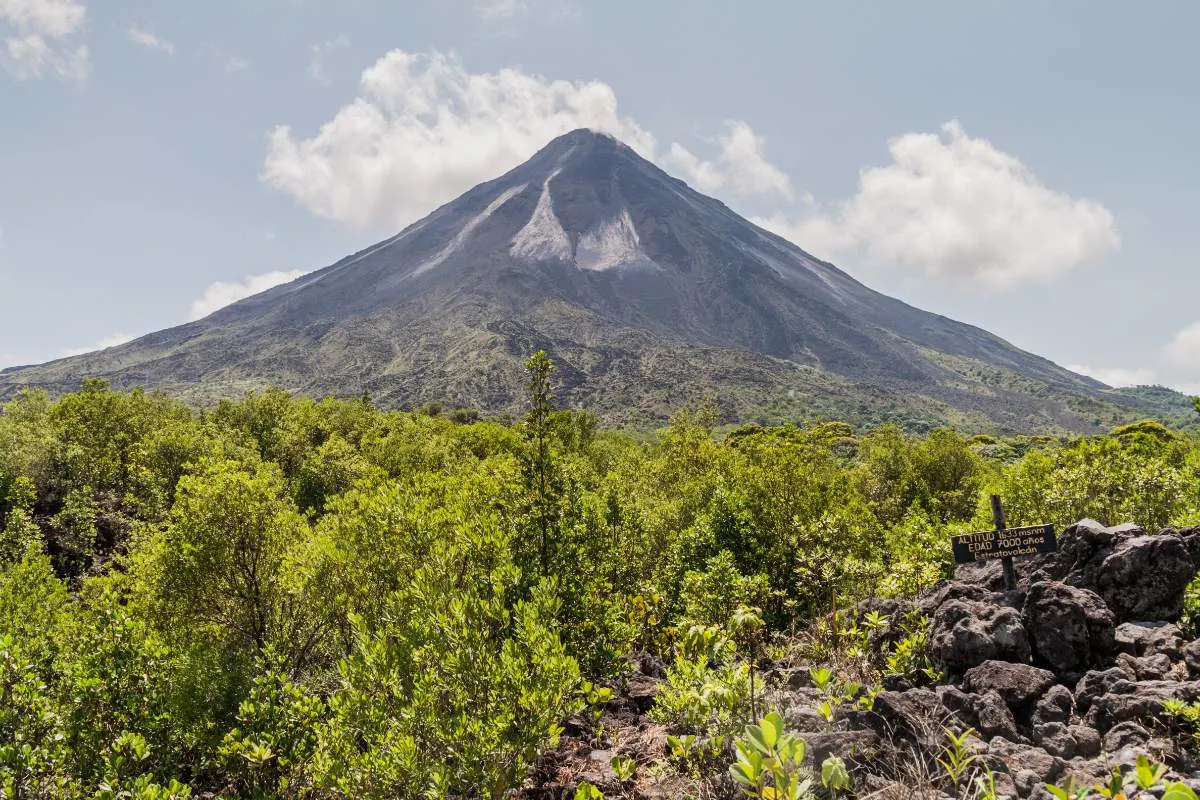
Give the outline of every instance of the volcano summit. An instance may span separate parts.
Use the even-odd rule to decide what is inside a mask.
[[[518,410],[523,392],[522,360],[543,348],[557,361],[562,399],[614,419],[656,419],[709,393],[731,418],[771,420],[823,416],[870,422],[892,417],[918,426],[952,422],[968,427],[1009,431],[1085,430],[1130,418],[1133,400],[978,329],[886,297],[685,185],[608,135],[581,129],[555,139],[524,164],[467,192],[396,235],[322,269],[219,310],[206,318],[99,352],[0,372],[0,397],[32,384],[60,392],[77,388],[83,375],[104,378],[119,387],[150,386],[202,403],[273,385],[314,395],[355,395],[367,390],[380,406],[401,407],[432,400],[489,410]]]

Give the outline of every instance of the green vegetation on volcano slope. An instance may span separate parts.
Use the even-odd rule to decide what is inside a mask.
[[[557,735],[562,719],[602,697],[594,682],[619,672],[627,654],[645,650],[668,662],[670,680],[653,713],[680,729],[727,730],[750,719],[754,685],[746,657],[830,609],[868,595],[909,595],[946,574],[951,532],[989,526],[986,492],[1003,494],[1011,523],[1136,520],[1147,527],[1200,521],[1200,447],[1194,438],[1145,422],[1086,439],[965,437],[947,429],[912,439],[893,426],[858,432],[845,423],[765,428],[745,425],[716,435],[712,410],[680,411],[650,442],[599,429],[593,416],[549,406],[550,364],[537,358],[530,366],[530,410],[523,420],[507,425],[464,412],[380,412],[368,400],[319,402],[268,390],[199,414],[159,394],[114,391],[96,381],[55,401],[34,391],[4,405],[0,426],[0,797],[168,798],[203,792],[246,798],[505,796]]]

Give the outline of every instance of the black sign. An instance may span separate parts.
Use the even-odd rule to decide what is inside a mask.
[[[1054,552],[1057,546],[1053,525],[1035,526],[957,535],[952,537],[954,555],[956,563],[971,563],[981,559],[1002,558]]]

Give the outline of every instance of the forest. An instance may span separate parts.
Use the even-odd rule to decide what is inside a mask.
[[[915,438],[887,425],[864,431],[834,420],[808,426],[721,425],[710,403],[682,410],[652,435],[602,429],[587,411],[556,409],[553,364],[540,353],[528,363],[528,413],[512,420],[432,404],[410,411],[381,411],[368,398],[315,400],[269,389],[198,412],[160,393],[114,390],[96,379],[57,399],[29,390],[2,407],[0,434],[0,796],[7,798],[503,798],[518,792],[540,755],[555,745],[568,718],[586,720],[643,653],[666,664],[666,678],[649,714],[670,730],[672,755],[654,768],[690,774],[698,785],[750,758],[733,740],[755,721],[776,741],[755,664],[800,649],[819,659],[811,628],[864,598],[910,598],[951,573],[951,534],[992,528],[988,494],[1002,496],[1010,525],[1137,522],[1148,530],[1200,524],[1200,440],[1147,420],[1087,438],[993,437],[943,429]],[[919,619],[887,659],[889,670],[923,670]],[[814,778],[811,791],[838,792],[837,765]],[[747,797],[808,796],[750,788]]]

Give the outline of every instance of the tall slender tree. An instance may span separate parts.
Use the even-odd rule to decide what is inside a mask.
[[[557,519],[557,468],[553,445],[552,415],[554,411],[551,378],[555,368],[546,351],[539,350],[525,363],[530,377],[527,385],[530,407],[525,420],[525,435],[527,442],[527,451],[525,459],[525,480],[533,501],[533,514],[539,537],[539,563],[542,576],[548,575],[550,565],[551,533]]]

